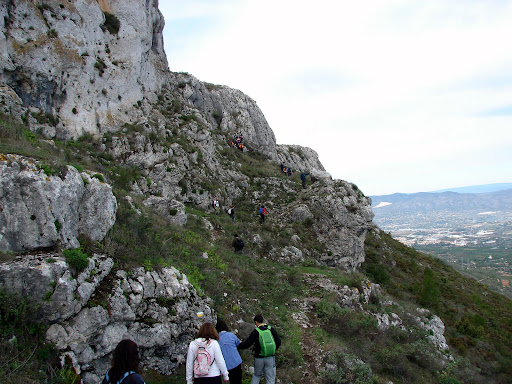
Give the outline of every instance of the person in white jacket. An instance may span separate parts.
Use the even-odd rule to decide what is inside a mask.
[[[218,341],[219,337],[217,331],[212,323],[204,323],[200,328],[196,336],[196,339],[190,343],[188,350],[186,365],[186,378],[187,384],[222,384],[221,374],[224,378],[224,381],[229,381],[228,371]],[[198,350],[202,347],[204,347],[211,359],[207,373],[201,375],[197,373],[198,369],[195,369],[195,364],[197,364]]]

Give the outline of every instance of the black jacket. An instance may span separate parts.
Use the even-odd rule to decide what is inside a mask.
[[[259,333],[255,328],[251,333],[248,338],[239,344],[237,348],[240,349],[246,349],[253,345],[254,357],[261,357],[261,349],[259,341]],[[270,327],[270,330],[273,336],[276,346],[276,351],[280,347],[281,343],[280,337],[274,327]],[[264,330],[268,329],[268,326],[265,324],[259,325],[259,329]]]

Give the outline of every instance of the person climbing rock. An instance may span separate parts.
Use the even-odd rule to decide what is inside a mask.
[[[241,253],[244,247],[244,243],[242,239],[240,238],[239,238],[238,234],[234,234],[234,238],[232,244],[235,253]]]
[[[302,185],[303,189],[306,189],[306,176],[310,174],[309,172],[303,172],[302,174],[301,172],[300,178],[302,182]]]
[[[219,207],[220,207],[218,198],[217,197],[213,199],[212,205],[214,213],[218,214]]]
[[[258,384],[262,376],[264,375],[266,384],[275,384],[276,375],[275,352],[279,349],[281,342],[279,335],[275,329],[265,323],[262,315],[258,314],[253,318],[256,328],[251,333],[247,339],[243,341],[238,345],[238,349],[246,349],[253,345],[254,355],[254,371],[251,384]]]
[[[262,225],[265,221],[265,217],[268,213],[264,206],[262,204],[259,209],[260,221],[260,222]]]
[[[227,209],[229,210],[227,211],[232,220],[232,222],[235,222],[235,209],[233,204],[231,207],[231,208]]]

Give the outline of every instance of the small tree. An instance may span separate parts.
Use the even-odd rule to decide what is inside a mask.
[[[418,293],[418,300],[419,304],[428,307],[434,307],[439,303],[440,299],[440,291],[437,283],[435,280],[434,275],[431,269],[427,267],[425,268],[423,278],[420,289]]]

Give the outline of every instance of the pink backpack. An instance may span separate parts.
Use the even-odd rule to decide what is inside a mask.
[[[209,343],[209,340],[206,344],[195,342],[198,348],[196,354],[194,362],[194,376],[206,376],[209,374],[210,368],[213,363],[212,358],[206,347]]]

